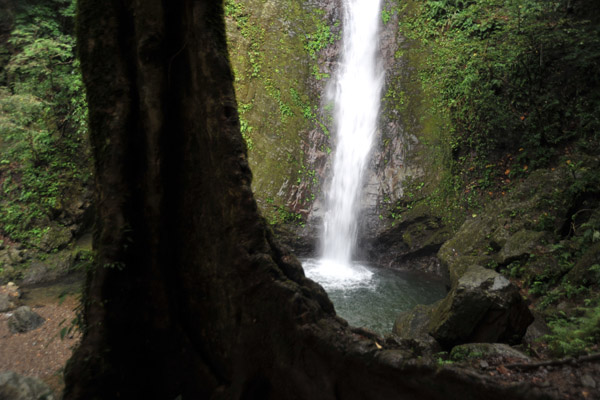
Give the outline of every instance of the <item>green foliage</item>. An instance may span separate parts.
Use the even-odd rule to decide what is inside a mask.
[[[311,59],[316,61],[320,52],[340,38],[340,34],[333,33],[329,24],[322,16],[323,12],[320,10],[313,15],[313,21],[316,28],[314,32],[306,34],[303,46],[305,51],[307,52]],[[321,72],[321,67],[318,63],[312,64],[311,71],[312,75],[318,80],[329,78],[330,74]],[[340,23],[336,21],[333,26],[335,28],[339,27]]]
[[[316,31],[312,33],[306,35],[306,39],[304,43],[304,48],[308,53],[313,60],[316,59],[319,52],[334,42],[338,38],[331,31],[331,29],[327,22],[321,19],[317,19]],[[335,26],[340,25],[337,21]]]
[[[579,310],[581,314],[571,317],[567,317],[565,313],[560,313],[553,318],[549,323],[552,333],[544,338],[548,343],[551,350],[556,356],[579,355],[589,352],[600,341],[600,305]]]
[[[254,143],[252,139],[251,135],[253,128],[245,117],[245,113],[252,109],[253,104],[244,104],[240,102],[238,105],[238,110],[240,122],[240,126],[241,134],[246,143],[248,151],[254,150]]]
[[[301,226],[305,226],[305,221],[301,214],[289,210],[283,207],[277,205],[273,205],[275,211],[269,221],[270,225],[276,225],[290,223],[296,224]],[[272,198],[270,202],[267,203],[272,203]]]
[[[13,240],[35,245],[47,229],[47,224],[61,213],[70,194],[81,189],[90,180],[91,170],[87,137],[87,111],[83,86],[78,63],[74,54],[74,41],[70,34],[73,24],[75,1],[56,0],[48,2],[27,2],[17,9],[15,28],[10,36],[11,56],[5,68],[6,86],[0,87],[0,189],[3,195],[0,201],[0,234],[7,235]]]
[[[498,177],[497,172],[485,166],[495,165],[508,153],[520,155],[513,158],[507,172],[510,178],[526,173],[528,169],[547,165],[560,148],[574,139],[593,138],[597,140],[600,129],[600,69],[600,28],[596,22],[598,14],[590,0],[578,3],[575,10],[568,7],[569,2],[558,0],[524,0],[507,2],[496,0],[467,1],[457,0],[430,0],[422,2],[411,1],[399,3],[403,7],[402,32],[409,37],[420,41],[428,50],[427,58],[421,67],[420,77],[423,88],[432,98],[435,111],[448,117],[452,124],[449,141],[458,171],[470,171],[463,176],[466,182],[477,176],[479,191],[489,188]]]
[[[262,69],[263,59],[263,55],[260,50],[264,37],[265,32],[263,28],[251,22],[249,15],[243,4],[240,3],[235,0],[226,0],[224,5],[225,15],[231,18],[235,21],[236,25],[242,36],[250,42],[247,52],[247,57],[249,64],[249,76],[253,78],[259,77]]]

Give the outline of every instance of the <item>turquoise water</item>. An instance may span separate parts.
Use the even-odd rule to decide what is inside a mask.
[[[304,269],[308,277],[319,283],[324,287],[335,307],[337,314],[348,321],[353,326],[368,328],[380,334],[391,333],[394,321],[399,313],[409,310],[419,304],[431,304],[441,299],[447,294],[446,285],[442,280],[424,274],[405,272],[389,269],[380,268],[356,263],[351,266],[352,271],[344,271],[340,274],[327,272],[328,265],[324,266],[322,260],[307,259],[302,260]]]

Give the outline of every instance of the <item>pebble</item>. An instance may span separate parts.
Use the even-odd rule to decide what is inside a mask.
[[[489,367],[489,363],[487,361],[483,360],[481,360],[480,363],[480,368],[483,369],[487,369]]]
[[[594,379],[588,374],[586,374],[581,377],[581,384],[585,387],[592,388],[596,388],[596,383]]]

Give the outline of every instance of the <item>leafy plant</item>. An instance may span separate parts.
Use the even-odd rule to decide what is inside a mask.
[[[0,188],[4,196],[0,199],[0,232],[14,240],[35,246],[45,232],[50,221],[55,220],[65,207],[64,201],[71,192],[79,191],[90,181],[91,169],[87,139],[87,110],[84,91],[78,62],[75,57],[74,40],[70,34],[73,27],[75,1],[69,0],[54,0],[49,2],[27,1],[17,6],[16,23],[9,39],[11,55],[5,68],[6,86],[0,86]]]
[[[567,143],[580,138],[597,138],[600,131],[600,97],[598,93],[600,74],[597,66],[600,61],[600,35],[599,14],[589,0],[583,1],[574,6],[569,2],[558,0],[524,0],[507,2],[495,0],[470,1],[454,0],[429,0],[424,2],[408,1],[399,3],[401,14],[400,27],[404,35],[418,41],[424,49],[425,59],[419,66],[421,86],[432,100],[432,110],[451,121],[448,141],[452,150],[456,173],[462,176],[463,184],[475,183],[470,189],[478,191],[488,190],[499,182],[517,178],[532,169],[549,164]],[[504,160],[513,162],[505,168]],[[498,173],[507,170],[506,175]]]
[[[552,333],[544,338],[548,343],[551,350],[556,356],[579,355],[588,352],[591,348],[597,344],[600,338],[600,307],[596,306],[585,309],[583,315],[571,317],[567,317],[561,313],[548,323],[552,331]]]

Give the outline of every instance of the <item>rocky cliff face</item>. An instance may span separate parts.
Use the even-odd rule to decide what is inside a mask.
[[[243,134],[247,141],[251,166],[254,176],[253,188],[265,217],[287,232],[286,238],[294,242],[301,253],[311,252],[317,244],[323,213],[332,152],[335,148],[334,127],[331,117],[332,104],[327,95],[328,87],[333,83],[341,48],[342,10],[340,0],[283,1],[231,0],[226,3],[230,56],[236,75],[236,89]],[[389,224],[382,216],[389,213],[389,208],[404,196],[405,183],[420,180],[434,169],[427,164],[426,149],[419,138],[425,124],[418,113],[422,103],[409,58],[402,52],[408,45],[398,32],[398,14],[390,1],[383,8],[380,41],[372,45],[378,46],[386,76],[379,125],[368,172],[365,177],[361,217],[361,241],[378,236]]]
[[[235,73],[235,84],[242,131],[248,147],[250,163],[254,174],[253,187],[264,215],[273,223],[299,222],[307,220],[321,191],[331,146],[329,139],[330,123],[324,93],[329,78],[334,70],[340,30],[339,9],[334,1],[299,2],[294,0],[280,1],[232,0],[225,3],[230,57]]]

